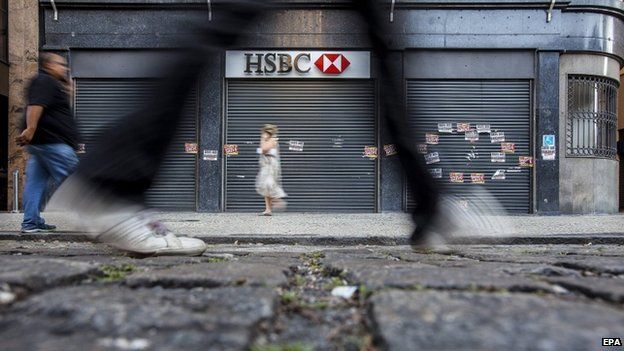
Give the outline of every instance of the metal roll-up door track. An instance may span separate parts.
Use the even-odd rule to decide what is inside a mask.
[[[429,169],[442,169],[442,176],[438,181],[443,188],[453,194],[467,197],[475,187],[483,187],[493,195],[504,209],[513,213],[530,213],[531,168],[519,168],[519,156],[533,156],[530,145],[531,87],[529,81],[460,80],[407,80],[407,93],[408,119],[417,132],[415,144],[426,144],[425,133],[433,133],[439,136],[438,145],[427,145],[427,153],[438,152],[439,162],[430,164]],[[478,141],[472,142],[465,140],[465,134],[457,131],[457,123],[469,123],[472,130],[479,124],[489,124],[492,131],[504,132],[505,142],[514,144],[514,153],[505,153],[505,162],[492,162],[491,152],[502,152],[500,143],[491,143],[490,133],[480,133]],[[450,172],[463,173],[465,183],[450,183]],[[406,188],[406,209],[411,210],[415,204],[410,189]],[[453,133],[443,133],[438,130],[438,123],[448,123],[452,123]],[[485,184],[479,185],[472,182],[471,177],[472,173],[484,175]],[[498,170],[505,170],[505,179],[491,179]]]
[[[227,88],[226,144],[239,144],[239,156],[225,156],[225,211],[261,211],[264,207],[264,200],[255,191],[255,179],[258,169],[258,156],[256,152],[259,143],[260,129],[266,123],[278,124],[284,190],[288,193],[289,211],[337,212],[376,212],[377,165],[375,160],[363,157],[365,146],[377,146],[374,83],[368,80],[228,80]],[[303,151],[291,151],[288,146],[290,140],[304,142]]]
[[[77,123],[81,134],[82,142],[86,144],[86,153],[104,130],[112,125],[118,118],[122,118],[138,108],[148,101],[157,84],[156,80],[140,79],[76,79],[76,97],[75,110]],[[184,114],[176,135],[150,190],[146,193],[146,204],[153,208],[177,210],[196,210],[196,154],[185,153],[185,143],[197,143],[197,91],[193,88],[184,107]]]

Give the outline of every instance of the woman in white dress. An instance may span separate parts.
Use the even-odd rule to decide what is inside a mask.
[[[268,216],[272,215],[272,210],[283,210],[287,203],[283,200],[287,195],[282,188],[281,181],[281,170],[279,152],[279,147],[277,134],[278,130],[276,125],[266,124],[261,130],[261,137],[260,146],[257,150],[260,155],[259,160],[259,172],[256,179],[256,191],[265,198],[265,210],[261,215]]]

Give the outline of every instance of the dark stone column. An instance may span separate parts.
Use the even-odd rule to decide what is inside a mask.
[[[556,214],[560,213],[559,200],[559,160],[561,156],[558,152],[554,161],[542,160],[541,151],[543,135],[555,135],[556,145],[555,149],[559,151],[559,143],[564,142],[559,133],[559,52],[538,52],[538,75],[536,89],[536,131],[535,135],[536,177],[535,187],[536,191],[536,212],[542,214]]]
[[[386,126],[384,116],[379,116],[378,123],[380,131],[380,148],[379,152],[380,158],[380,170],[381,174],[380,179],[380,212],[389,211],[403,211],[403,174],[398,155],[386,157],[383,148],[383,144],[390,144],[394,143]],[[395,68],[392,73],[398,81],[403,82],[403,52],[394,52],[389,55],[389,66]],[[400,95],[399,100],[404,106],[404,90],[395,92]],[[377,94],[379,100],[380,94]]]
[[[199,103],[199,138],[198,177],[198,212],[221,212],[222,166],[222,118],[223,74],[222,69],[224,56],[222,51],[206,57],[210,61],[207,69],[203,72],[200,82],[198,99]],[[203,160],[203,150],[218,150],[218,161],[209,161]]]

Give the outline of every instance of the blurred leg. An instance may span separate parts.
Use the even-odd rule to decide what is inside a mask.
[[[382,6],[382,2],[373,0],[357,0],[352,3],[363,17],[368,26],[368,31],[372,46],[379,60],[380,84],[382,115],[385,119],[394,142],[397,146],[398,155],[408,183],[414,195],[416,206],[411,214],[416,226],[411,238],[412,243],[419,244],[424,240],[425,231],[434,221],[437,214],[439,198],[437,186],[427,169],[423,158],[416,151],[416,132],[410,127],[405,114],[405,106],[398,97],[402,94],[403,88],[401,75],[393,71],[388,59],[389,49],[385,43],[382,33],[387,33],[385,26],[387,13]]]
[[[26,172],[26,178],[23,197],[24,205],[24,215],[22,225],[22,230],[35,230],[45,221],[40,216],[40,211],[42,200],[46,190],[49,178],[48,173],[40,161],[40,157],[38,150],[31,146],[28,147],[30,155],[27,165]]]

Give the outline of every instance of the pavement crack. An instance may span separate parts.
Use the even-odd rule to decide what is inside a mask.
[[[279,304],[274,321],[265,321],[259,328],[259,332],[253,344],[252,350],[286,349],[301,350],[315,349],[328,350],[361,350],[372,351],[376,350],[367,314],[369,293],[365,286],[356,286],[356,292],[344,297],[332,296],[333,288],[350,287],[351,285],[343,271],[328,268],[323,264],[324,254],[319,251],[300,255],[300,263],[294,266],[287,273],[288,285],[279,288]]]

